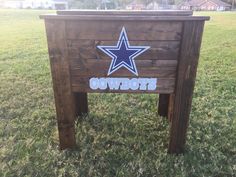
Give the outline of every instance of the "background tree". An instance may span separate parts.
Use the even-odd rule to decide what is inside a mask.
[[[146,5],[155,2],[161,5],[171,5],[178,4],[185,1],[191,1],[189,0],[69,0],[69,7],[72,8],[91,9],[98,9],[96,8],[103,9],[115,9],[120,8],[118,9],[123,9],[130,3],[134,1],[142,3]],[[232,5],[232,9],[234,9],[235,3],[236,0],[221,0],[227,3]]]
[[[97,9],[101,3],[101,0],[69,0],[68,3],[69,3],[69,7],[72,8],[88,9]]]

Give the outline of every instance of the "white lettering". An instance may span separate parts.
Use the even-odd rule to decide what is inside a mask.
[[[95,90],[99,88],[98,84],[99,80],[98,78],[92,78],[89,80],[90,88],[94,90]]]
[[[148,85],[148,90],[156,90],[157,84],[157,79],[149,78],[151,79],[147,79],[149,80]]]
[[[99,81],[99,87],[102,91],[103,90],[107,89],[107,82],[106,78],[100,78]]]
[[[137,90],[139,87],[139,83],[137,78],[132,78],[130,81],[130,86],[131,90]]]
[[[89,83],[89,87],[93,90],[98,90],[96,89],[105,90],[107,89],[112,90],[145,90],[143,91],[147,90],[152,91],[156,90],[157,86],[157,78],[90,78]]]
[[[111,90],[118,90],[120,86],[121,83],[119,79],[115,78],[107,78],[108,86]]]
[[[139,79],[140,85],[140,90],[147,90],[148,79],[146,78],[141,78]]]
[[[127,78],[121,78],[122,83],[120,87],[120,90],[129,90],[129,81],[131,81]]]

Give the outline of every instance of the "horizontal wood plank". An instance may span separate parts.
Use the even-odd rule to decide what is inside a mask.
[[[150,48],[146,52],[135,58],[137,60],[153,59],[166,60],[177,60],[179,51],[180,41],[129,41],[130,45],[133,46],[150,46]],[[116,45],[118,41],[112,41],[90,40],[68,40],[67,42],[69,54],[72,57],[79,57],[91,59],[110,59],[110,57],[103,52],[97,48],[97,46],[102,45],[107,45],[114,46]]]
[[[133,11],[127,10],[60,10],[56,12],[59,15],[110,15],[125,15],[145,16],[189,16],[193,14],[193,11],[183,10],[145,10],[139,11],[141,10],[131,10]]]
[[[93,67],[97,67],[105,65],[110,65],[110,64],[112,60],[110,59],[93,59],[77,58],[73,58],[71,57],[69,58],[70,62],[70,67],[73,68],[78,68],[82,67],[88,69],[90,66],[92,70],[93,69],[95,68]],[[135,60],[136,66],[139,67],[139,66],[145,69],[151,68],[164,67],[177,67],[177,60]]]
[[[89,84],[89,79],[91,78],[81,77],[73,77],[72,80],[72,91],[76,92],[80,92],[99,93],[173,93],[174,91],[175,79],[173,78],[158,78],[157,85],[157,89],[153,91],[149,91],[137,90],[136,91],[130,90],[98,90],[100,89],[94,90],[90,89]]]
[[[69,20],[71,21],[66,21],[67,25],[66,26],[67,35],[67,39],[80,39],[103,40],[118,40],[122,27],[125,27],[129,40],[180,40],[181,38],[182,26],[182,22],[155,22],[147,21],[143,22],[137,21],[118,21],[111,23],[108,21],[93,21],[89,23],[87,21],[83,21]]]
[[[123,20],[128,22],[137,21],[144,22],[148,21],[159,22],[167,21],[171,22],[188,21],[203,21],[208,20],[211,18],[208,16],[160,16],[134,15],[130,16],[132,15],[61,15],[51,14],[47,14],[45,15],[40,15],[41,20],[42,19],[51,20],[51,19],[56,20],[65,20],[88,21],[108,21],[110,22],[119,21]]]
[[[135,61],[139,76],[142,77],[161,77],[174,78],[176,74],[177,62],[176,60],[138,60],[136,61]],[[83,59],[78,59],[74,58],[76,59],[70,59],[70,68],[72,76],[91,76],[102,77],[106,77],[111,63],[111,60],[105,60]],[[134,74],[130,72],[130,71],[123,67],[122,67],[110,75],[111,76],[132,77],[134,76]]]

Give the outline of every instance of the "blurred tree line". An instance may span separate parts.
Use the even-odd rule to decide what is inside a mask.
[[[170,4],[170,5],[175,3],[174,0],[68,0],[69,4],[70,7],[73,8],[90,9],[98,9],[96,8],[103,9],[124,9],[126,5],[127,5],[133,2],[134,1],[138,3],[139,2],[143,3],[143,4],[147,5],[153,2],[157,2],[159,4]]]
[[[126,5],[127,5],[133,2],[142,3],[146,5],[155,2],[161,5],[169,5],[178,4],[184,1],[191,1],[189,0],[68,0],[70,9],[71,8],[88,9],[125,9]],[[236,0],[221,0],[227,3],[232,5],[232,9],[234,9],[235,8]]]

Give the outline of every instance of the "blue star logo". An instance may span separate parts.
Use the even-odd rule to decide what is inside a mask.
[[[126,31],[124,27],[123,27],[119,37],[119,39],[116,46],[96,46],[105,53],[112,58],[112,62],[111,63],[108,71],[108,75],[112,74],[114,72],[119,69],[119,68],[124,67],[130,71],[137,76],[138,76],[138,74],[136,66],[134,60],[134,58],[138,56],[151,47],[149,46],[130,46]]]

